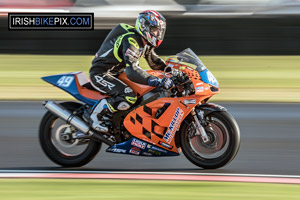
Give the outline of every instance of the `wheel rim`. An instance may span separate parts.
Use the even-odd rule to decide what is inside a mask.
[[[73,139],[72,136],[76,131],[76,129],[62,120],[58,118],[53,122],[51,130],[51,142],[57,151],[66,156],[77,156],[84,152],[86,149],[88,145],[88,140],[86,139]]]
[[[206,121],[208,122],[210,128],[206,128],[207,135],[209,136],[210,140],[210,142],[205,144],[202,139],[199,135],[192,137],[188,137],[189,144],[191,148],[197,156],[199,156],[205,159],[213,159],[217,158],[221,156],[225,153],[229,146],[230,141],[229,140],[229,132],[226,127],[225,124],[218,119],[214,117],[212,117]],[[191,125],[188,130],[188,132],[193,131]]]

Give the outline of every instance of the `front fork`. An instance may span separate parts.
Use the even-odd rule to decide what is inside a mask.
[[[199,112],[199,114],[196,113],[195,108],[191,111],[191,113],[194,119],[195,123],[196,124],[192,124],[196,127],[194,127],[196,131],[195,136],[198,135],[200,135],[204,143],[206,143],[210,142],[210,140],[203,126],[206,126],[207,124],[207,123],[204,119],[204,113],[201,109]]]

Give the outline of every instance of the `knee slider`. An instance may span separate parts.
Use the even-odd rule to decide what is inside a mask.
[[[127,102],[123,102],[119,103],[119,104],[117,108],[119,110],[127,110],[131,107],[130,106]]]

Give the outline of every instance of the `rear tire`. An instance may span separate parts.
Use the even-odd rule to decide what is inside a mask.
[[[180,129],[180,135],[181,147],[184,154],[189,161],[196,165],[205,169],[214,169],[219,168],[229,163],[236,155],[239,149],[240,143],[240,133],[239,128],[235,120],[229,113],[224,111],[220,112],[213,112],[205,116],[205,120],[211,125],[211,128],[205,127],[206,131],[212,142],[206,144],[203,142],[200,136],[195,136],[191,137],[189,134],[193,131],[191,127],[192,127],[193,117],[190,116],[186,118],[182,125]]]
[[[48,111],[44,116],[40,124],[39,133],[39,138],[40,144],[43,150],[50,160],[61,166],[66,167],[79,167],[84,165],[90,162],[99,151],[101,147],[101,143],[89,139],[81,140],[76,139],[70,140],[64,140],[59,136],[63,135],[62,131],[66,131],[66,129],[76,131],[74,127],[71,126],[64,121],[59,118],[55,115]],[[83,105],[73,102],[67,102],[60,104],[71,112]],[[82,148],[82,152],[73,152],[71,151],[76,147]],[[73,153],[69,153],[68,151],[72,152]]]

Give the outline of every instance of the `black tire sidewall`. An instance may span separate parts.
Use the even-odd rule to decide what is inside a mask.
[[[184,154],[189,161],[198,166],[207,169],[214,169],[219,168],[225,165],[231,161],[236,155],[239,149],[240,143],[240,135],[239,128],[236,122],[232,116],[228,113],[224,111],[220,112],[213,112],[207,115],[215,117],[221,121],[226,127],[228,131],[229,137],[229,146],[227,150],[220,156],[216,158],[212,159],[208,159],[200,157],[200,156],[193,153],[187,140],[187,132],[190,123],[193,119],[192,117],[188,117],[184,120],[187,120],[186,123],[182,123],[182,125],[179,132],[180,136],[181,147]]]
[[[51,132],[52,128],[51,127],[53,123],[58,117],[50,112],[48,111],[44,116],[40,124],[39,134],[39,138],[40,144],[47,157],[55,163],[64,167],[79,167],[84,165],[91,161],[94,157],[99,151],[101,147],[101,143],[99,143],[93,140],[90,140],[88,145],[86,149],[80,154],[76,156],[67,156],[58,151],[55,147],[51,141]],[[71,111],[76,110],[76,106],[75,106],[71,104],[66,104],[62,105]]]

